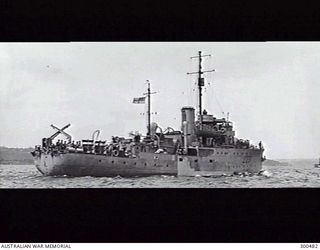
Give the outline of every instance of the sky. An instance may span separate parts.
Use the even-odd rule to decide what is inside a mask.
[[[101,131],[100,138],[107,141],[114,135],[127,137],[129,132],[134,131],[146,132],[146,106],[142,104],[132,104],[132,98],[143,96],[147,89],[146,80],[150,80],[152,91],[158,92],[152,96],[152,111],[157,113],[151,119],[164,129],[169,126],[177,129],[181,128],[181,106],[197,106],[196,75],[188,76],[187,72],[197,71],[197,60],[189,58],[197,55],[199,51],[213,56],[203,58],[203,70],[215,69],[215,73],[206,73],[206,86],[204,90],[203,107],[210,113],[217,117],[225,117],[228,112],[238,138],[248,139],[255,144],[262,141],[266,149],[265,154],[267,158],[276,159],[301,158],[320,158],[320,83],[320,42],[102,42],[94,43],[87,43],[0,43],[0,145],[10,147],[32,147],[41,143],[41,138],[49,136],[55,132],[50,126],[52,124],[61,127],[71,122],[71,126],[66,130],[75,140],[90,139],[97,128]]]

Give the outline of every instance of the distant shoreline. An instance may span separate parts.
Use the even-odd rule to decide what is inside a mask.
[[[29,153],[33,151],[33,148],[14,148],[0,147],[0,164],[5,165],[33,165],[34,161],[32,155]]]
[[[276,160],[266,159],[263,163],[264,166],[290,166],[291,164],[287,162]]]
[[[0,161],[0,165],[34,165],[34,164],[33,160],[32,162],[26,161],[28,162],[14,161],[9,161],[11,162],[5,161]]]

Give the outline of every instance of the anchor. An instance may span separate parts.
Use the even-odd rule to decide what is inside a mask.
[[[52,140],[60,134],[62,134],[67,137],[69,143],[71,143],[72,139],[72,136],[65,132],[64,130],[70,126],[72,124],[69,124],[60,129],[61,128],[56,127],[55,125],[51,124],[51,127],[56,130],[58,131],[49,138]]]

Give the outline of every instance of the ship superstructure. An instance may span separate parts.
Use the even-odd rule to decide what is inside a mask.
[[[258,147],[250,144],[249,140],[243,140],[236,138],[232,122],[225,118],[219,118],[215,117],[202,108],[202,89],[205,85],[204,74],[215,70],[202,71],[202,58],[211,55],[203,55],[200,50],[197,57],[191,57],[199,59],[199,67],[197,72],[187,74],[198,74],[198,106],[197,115],[194,107],[182,107],[181,112],[181,129],[176,130],[170,127],[163,129],[159,127],[157,123],[151,121],[151,96],[152,92],[150,82],[147,82],[148,88],[144,97],[134,98],[134,103],[144,103],[147,98],[147,132],[145,136],[138,132],[130,134],[129,138],[113,136],[111,142],[99,140],[100,130],[95,131],[90,139],[74,142],[71,136],[64,131],[71,125],[69,124],[61,129],[51,125],[57,132],[51,136],[43,139],[41,146],[37,146],[33,154],[37,169],[44,175],[93,176],[147,176],[152,175],[205,176],[240,173],[255,173],[261,171],[264,151],[261,141]],[[59,134],[66,136],[68,141],[54,141]]]

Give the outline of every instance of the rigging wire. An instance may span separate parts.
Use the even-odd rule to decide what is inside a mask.
[[[218,97],[215,93],[215,91],[213,94],[216,101],[219,107],[222,114],[224,115],[225,113],[222,107],[222,106],[219,101]]]
[[[213,81],[214,79],[214,74],[207,74],[206,76],[207,82],[204,91],[206,93],[206,97],[205,100],[208,108],[212,108],[214,107],[211,99],[214,99],[221,113],[224,114],[224,110],[217,96],[216,92],[217,92],[215,88],[214,87]],[[207,61],[208,64],[210,69],[215,68],[213,67],[212,58],[208,58]]]
[[[210,90],[210,95],[213,96],[222,115],[225,116],[226,114],[226,113],[222,104],[218,97],[217,90],[217,89],[213,87],[214,79],[214,74],[210,74],[207,79],[208,79],[208,83],[207,85]],[[210,68],[214,68],[213,65],[212,58],[209,62],[209,66]],[[209,102],[210,100],[212,98],[209,98]]]
[[[196,81],[195,76],[191,75],[189,75],[188,78],[188,82],[187,99],[187,105],[190,106],[195,106],[197,102],[197,100],[194,100],[197,98],[196,89]],[[194,71],[195,65],[194,61],[192,60],[190,60],[189,65],[189,70],[188,72]]]

